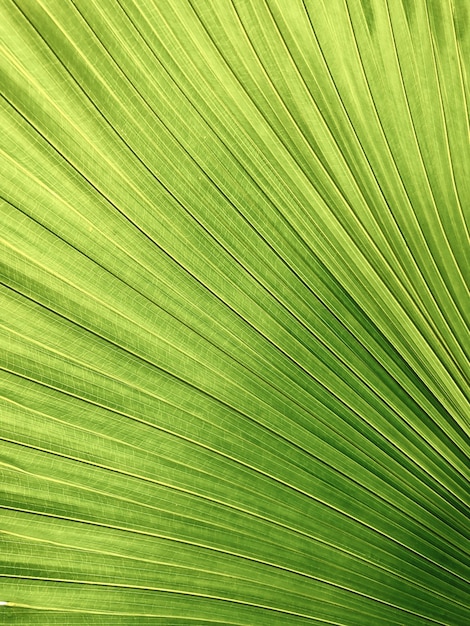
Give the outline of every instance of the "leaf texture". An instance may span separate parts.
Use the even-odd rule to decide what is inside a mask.
[[[130,626],[332,624],[344,626],[433,624],[459,626],[470,623],[469,458],[469,265],[468,210],[470,198],[468,9],[464,0],[78,0],[5,0],[0,7],[1,232],[0,237],[0,535],[0,621],[10,624]]]

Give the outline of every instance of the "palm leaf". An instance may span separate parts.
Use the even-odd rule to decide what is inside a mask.
[[[457,625],[470,623],[469,582],[468,223],[470,164],[468,145],[468,10],[464,0],[100,0],[5,0],[0,8],[1,76],[1,273],[0,342],[1,490],[0,622],[14,624],[181,625],[224,624]]]

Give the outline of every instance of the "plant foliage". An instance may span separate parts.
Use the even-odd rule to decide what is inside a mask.
[[[3,0],[0,6],[1,163],[0,306],[0,623],[20,625],[174,626],[334,624],[344,626],[469,624],[469,373],[468,218],[470,175],[468,108],[469,11],[466,0]]]

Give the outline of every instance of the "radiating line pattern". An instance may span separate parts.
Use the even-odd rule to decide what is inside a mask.
[[[436,624],[458,626],[470,623],[469,359],[468,210],[470,198],[468,9],[465,0],[4,0],[0,7],[1,159],[0,276],[0,622],[9,624],[131,626],[336,624],[343,626]]]

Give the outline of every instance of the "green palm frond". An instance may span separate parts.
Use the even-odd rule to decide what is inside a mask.
[[[470,623],[469,458],[469,237],[470,168],[468,103],[469,9],[463,0],[6,0],[0,6],[1,157],[0,231],[0,623],[21,625],[169,626],[230,624],[243,626],[327,624],[357,626],[437,624],[459,626]]]

